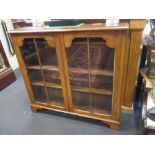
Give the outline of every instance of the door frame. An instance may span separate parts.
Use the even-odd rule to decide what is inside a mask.
[[[122,83],[124,77],[123,76],[123,70],[124,66],[123,66],[125,58],[126,40],[127,39],[126,32],[128,30],[115,30],[111,31],[106,30],[108,31],[94,31],[86,32],[82,31],[78,32],[67,32],[61,33],[60,32],[59,37],[61,44],[64,67],[66,84],[67,89],[68,93],[68,98],[69,108],[71,112],[73,112],[86,115],[92,115],[87,112],[81,111],[76,111],[73,109],[73,105],[72,98],[70,82],[69,77],[69,73],[67,61],[66,52],[65,48],[68,47],[70,47],[74,38],[81,38],[96,37],[100,37],[106,40],[106,43],[109,48],[114,48],[115,50],[114,70],[113,81],[113,87],[112,102],[112,106],[111,115],[99,114],[93,114],[93,116],[101,118],[110,119],[114,120],[119,121],[120,117],[121,107],[122,103],[122,87],[123,81]]]

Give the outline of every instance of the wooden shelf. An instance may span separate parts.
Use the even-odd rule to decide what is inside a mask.
[[[91,93],[103,95],[112,95],[112,90],[101,89],[91,88]],[[90,88],[79,88],[73,87],[72,89],[73,91],[82,92],[90,93]]]
[[[113,72],[109,70],[95,69],[90,70],[90,73],[93,74],[98,75],[109,76],[113,76]],[[71,68],[68,70],[72,73],[76,73],[87,74],[89,73],[89,70],[80,68]],[[42,65],[42,69],[44,70],[59,71],[59,70],[58,66],[46,65]],[[29,66],[28,69],[34,69],[41,70],[41,66],[39,65],[35,65],[33,66]]]
[[[35,101],[39,103],[41,103],[45,105],[48,105],[48,103],[46,99],[41,99],[43,100],[39,99],[40,100],[36,99]]]
[[[74,104],[73,108],[74,106],[74,110],[81,111],[90,112],[90,108],[81,104],[80,106],[79,106],[75,104]],[[110,115],[110,111],[104,109],[94,108],[93,109],[93,114],[101,114],[105,115],[103,114]]]
[[[76,110],[80,111],[78,110],[82,111],[89,112],[90,110],[89,106],[84,106],[83,104],[79,105],[76,105],[74,102],[73,105],[73,109]]]
[[[93,113],[96,114],[105,114],[110,115],[111,113],[112,112],[107,110],[96,108],[94,110],[93,108]]]
[[[34,56],[37,56],[37,53],[32,53],[27,55],[26,54],[25,59],[28,59]]]
[[[45,82],[47,87],[59,89],[63,88],[61,86],[61,84],[48,82]],[[45,86],[43,81],[36,81],[38,82],[33,82],[32,85],[41,86],[45,87],[43,86]]]
[[[61,109],[59,110],[64,109],[64,105],[62,105],[62,102],[54,101],[47,102],[43,101],[38,101],[36,100],[37,105],[38,104],[47,106],[48,104],[48,106],[54,108],[59,109]]]
[[[105,76],[103,75],[109,76],[113,76],[113,72],[109,70],[95,69],[94,69],[90,70],[91,75],[92,74],[101,75]],[[89,70],[80,68],[70,68],[69,71],[73,73],[77,73],[88,74],[89,72]]]
[[[46,65],[42,65],[42,69],[45,70],[58,71],[59,71],[59,70],[58,66]],[[41,66],[39,65],[35,65],[33,66],[29,66],[28,69],[32,69],[41,70]]]
[[[64,106],[62,102],[58,101],[50,100],[49,104],[50,102],[50,105],[57,106],[59,107],[60,105],[61,107]]]
[[[103,95],[112,95],[112,90],[101,89],[91,88],[91,93]],[[45,82],[47,87],[59,89],[63,89],[62,88],[61,84],[48,82]],[[90,91],[90,89],[88,88],[81,88],[83,87],[79,88],[73,87],[72,90],[75,91],[80,92],[84,92],[89,93]],[[36,81],[38,82],[33,82],[32,85],[41,86],[45,86],[43,81]]]

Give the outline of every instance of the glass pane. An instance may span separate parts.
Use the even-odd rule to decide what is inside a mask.
[[[48,91],[50,102],[51,105],[60,106],[64,106],[64,101],[62,91],[63,90],[58,88],[56,89],[57,88],[52,88],[48,87]]]
[[[56,51],[55,47],[53,47],[49,46],[46,40],[44,39],[36,39],[36,41],[40,57],[41,61],[42,66],[43,65],[47,65],[58,66]]]
[[[72,45],[68,48],[66,48],[67,56],[69,71],[70,81],[72,96],[73,105],[74,109],[78,109],[95,113],[105,114],[109,114],[111,113],[112,101],[113,79],[114,59],[114,49],[109,48],[106,46],[106,42],[104,39],[100,38],[77,38],[73,40]]]
[[[72,45],[68,48],[66,48],[66,52],[68,64],[70,79],[71,90],[72,96],[73,108],[76,109],[87,111],[91,110],[90,109],[90,91],[88,69],[88,54],[87,39],[85,38],[77,38],[73,40]]]
[[[41,71],[40,70],[28,69],[28,74],[30,82],[30,83],[39,82],[43,82],[42,75],[41,76]]]
[[[45,91],[44,83],[43,78],[41,71],[41,65],[40,67],[37,51],[37,47],[36,49],[35,42],[36,40],[33,38],[27,38],[29,39],[24,39],[23,44],[23,45],[20,49],[25,63],[26,69],[27,67],[27,72],[32,89],[33,93],[34,96],[36,101],[42,102],[44,103],[48,103],[47,98]]]
[[[72,92],[72,99],[74,104],[74,108],[77,109],[83,110],[85,111],[89,111],[90,105],[90,91],[89,82],[89,78],[87,74],[71,74],[70,77],[70,81]]]
[[[112,101],[112,96],[103,95],[93,94],[91,95],[92,99],[93,107],[93,111],[94,113],[105,114],[111,114],[111,109],[112,103],[111,105]]]
[[[47,100],[45,92],[45,88],[41,86],[36,86],[32,85],[33,95],[34,93],[35,100],[40,102],[47,103]]]
[[[46,40],[41,38],[42,39],[38,38],[40,39],[36,39],[36,42],[38,50],[41,63],[43,71],[44,80],[46,84],[48,97],[49,97],[49,102],[51,105],[60,106],[64,106],[64,102],[62,90],[61,83],[60,75],[60,71],[58,65],[57,56],[55,47],[53,47],[49,46]]]
[[[26,67],[34,66],[39,65],[39,63],[36,50],[35,48],[34,39],[24,39],[23,46],[22,45],[21,50],[23,57]]]
[[[79,91],[75,92],[77,91],[72,91],[72,97],[74,109],[86,111],[89,111],[90,110],[90,106],[89,101],[90,103],[90,97],[88,92],[77,92]]]
[[[55,105],[64,106],[64,104],[60,76],[60,71],[58,65],[56,51],[55,47],[52,47],[48,45],[47,41],[43,38],[33,38],[31,39],[24,39],[23,45],[21,48],[21,50],[27,70],[28,75],[30,82],[32,86],[33,93],[37,101],[51,103],[49,104]],[[47,102],[47,98],[49,99]]]
[[[114,59],[114,49],[108,48],[106,45],[106,41],[101,38],[90,38],[89,41],[90,62],[90,68],[91,88],[91,95],[93,110],[94,113],[107,114],[111,114],[112,100],[113,80]]]
[[[89,46],[90,50],[89,48],[90,54],[90,65],[91,69],[101,69],[101,71],[109,71],[113,72],[114,66],[114,49],[112,49],[106,46],[106,41],[101,38],[90,38],[89,41]]]
[[[44,70],[44,74],[45,82],[49,82],[53,83],[58,84],[60,85],[61,83],[60,77],[60,73],[58,71],[54,71]]]
[[[111,76],[107,76],[99,75],[91,74],[91,87],[94,88],[104,89],[108,90],[112,90],[113,88],[113,77]]]

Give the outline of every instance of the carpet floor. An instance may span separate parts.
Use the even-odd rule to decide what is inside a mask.
[[[137,127],[136,114],[121,114],[121,126],[119,131],[115,131],[105,125],[103,122],[94,120],[71,115],[62,113],[45,110],[40,111],[36,113],[31,112],[29,104],[30,104],[29,100],[23,80],[21,76],[20,72],[16,73],[17,81],[12,84],[0,92],[0,134],[3,135],[125,135],[138,134]]]

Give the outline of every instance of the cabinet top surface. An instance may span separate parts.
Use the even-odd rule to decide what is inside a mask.
[[[10,30],[9,33],[13,34],[24,33],[37,33],[52,32],[69,32],[84,31],[96,31],[101,30],[99,31],[104,30],[125,30],[129,29],[129,25],[125,23],[125,24],[120,23],[118,26],[107,26],[104,24],[97,24],[99,25],[91,24],[85,24],[79,27],[73,28],[74,27],[66,28],[52,28],[48,26],[42,27],[37,27],[39,28],[34,27],[30,27],[18,28],[14,30]]]

